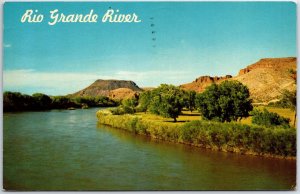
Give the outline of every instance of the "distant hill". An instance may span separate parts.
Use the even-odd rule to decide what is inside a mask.
[[[119,100],[132,98],[138,95],[140,91],[135,91],[131,89],[127,88],[117,88],[119,89],[112,90],[110,91],[109,96],[112,99]]]
[[[209,76],[201,76],[194,81],[193,82],[181,85],[180,87],[187,90],[193,90],[197,92],[203,92],[207,86],[211,85],[212,83],[216,83],[216,84],[222,81],[227,80],[233,77],[231,75],[227,75],[223,77],[216,77],[218,76],[213,77]]]
[[[98,96],[105,96],[113,98],[117,98],[121,97],[123,98],[127,95],[131,96],[138,92],[144,91],[140,88],[139,88],[135,82],[126,80],[103,80],[99,79],[86,88],[79,91],[73,94],[70,95],[73,96],[80,96],[78,97],[91,96],[93,97]]]
[[[275,100],[279,98],[283,89],[291,90],[296,88],[296,86],[293,79],[289,73],[289,70],[292,69],[296,70],[297,65],[297,61],[295,57],[290,57],[286,58],[270,58],[262,59],[255,63],[246,67],[246,68],[240,70],[237,76],[233,77],[229,75],[222,77],[218,77],[202,76],[198,78],[193,82],[181,85],[180,87],[187,90],[194,90],[198,92],[202,92],[205,88],[213,83],[219,83],[225,80],[238,80],[249,88],[252,99],[256,102],[267,102]]]
[[[142,90],[145,91],[150,91],[156,88],[154,87],[142,87]]]
[[[236,76],[227,75],[222,77],[214,76],[215,77],[207,76],[201,76],[192,82],[180,85],[180,87],[186,90],[193,90],[197,92],[203,92],[205,88],[213,83],[218,84],[225,80],[238,80],[249,88],[251,97],[256,102],[269,102],[278,100],[283,89],[292,90],[296,88],[294,80],[289,73],[290,68],[296,70],[297,65],[297,61],[295,57],[288,57],[286,58],[267,58],[259,60],[259,61],[240,70]],[[71,96],[78,96],[82,97],[87,96],[106,96],[115,99],[124,99],[138,95],[139,92],[155,89],[151,87],[141,89],[137,84],[132,81],[124,80],[103,80],[99,79],[86,88],[70,95]]]
[[[297,60],[293,56],[289,58],[272,58],[262,59],[256,63],[249,66],[244,69],[240,70],[238,75],[232,79],[239,81],[244,84],[248,86],[251,95],[254,101],[259,102],[267,102],[278,99],[280,96],[283,89],[291,90],[296,88],[296,85],[294,81],[289,72],[290,69],[296,70],[297,64]]]

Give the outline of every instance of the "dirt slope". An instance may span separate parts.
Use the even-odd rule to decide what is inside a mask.
[[[256,102],[267,102],[275,100],[279,98],[281,94],[282,90],[287,89],[288,90],[292,90],[296,88],[296,83],[295,85],[294,79],[289,72],[290,69],[296,70],[297,62],[296,57],[290,57],[286,58],[270,58],[262,59],[255,63],[246,67],[246,68],[240,70],[237,76],[234,77],[230,76],[219,77],[201,76],[191,83],[184,84],[179,87],[188,90],[194,90],[198,92],[202,92],[205,88],[213,83],[219,83],[225,80],[238,80],[249,88],[252,99]]]

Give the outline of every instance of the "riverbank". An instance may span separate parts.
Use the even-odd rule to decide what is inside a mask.
[[[156,139],[178,143],[226,152],[230,152],[268,157],[291,159],[296,159],[296,129],[292,128],[282,128],[280,127],[268,128],[260,126],[253,126],[236,123],[223,123],[199,120],[183,123],[161,122],[156,122],[145,118],[139,115],[112,115],[109,110],[101,110],[97,112],[98,123],[107,125],[141,135],[145,135],[150,137]]]

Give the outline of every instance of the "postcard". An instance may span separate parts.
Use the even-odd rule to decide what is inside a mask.
[[[106,2],[5,2],[3,9],[3,189],[9,191],[211,191],[253,190],[271,191],[296,189],[296,133],[297,123],[296,104],[297,56],[296,31],[297,5],[292,2]]]

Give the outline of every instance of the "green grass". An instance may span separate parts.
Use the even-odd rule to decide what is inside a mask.
[[[261,110],[263,110],[265,107],[268,111],[273,112],[279,114],[279,115],[290,119],[290,123],[291,127],[293,125],[294,117],[294,111],[290,110],[292,109],[284,108],[280,108],[263,106],[259,106],[254,108]],[[193,121],[196,120],[200,120],[202,119],[200,115],[197,111],[189,112],[191,111],[182,111],[182,114],[177,118],[178,123],[182,124],[185,122]],[[171,118],[164,118],[160,116],[155,115],[148,113],[135,113],[135,115],[141,116],[145,119],[158,122],[173,122],[173,119]],[[252,125],[252,117],[250,116],[246,118],[244,118],[240,121],[236,122],[242,124]]]
[[[192,113],[189,111],[182,111],[182,113],[177,119],[177,123],[180,124],[184,124],[182,123],[196,120],[200,120],[201,118],[200,114],[198,112],[194,111]],[[160,116],[148,113],[143,113],[139,112],[134,114],[141,117],[144,119],[157,122],[164,122],[173,123],[174,119],[170,118],[164,118]]]
[[[178,118],[178,122],[173,122],[173,120],[150,114],[142,113],[119,115],[112,115],[108,110],[103,111],[98,111],[97,115],[99,123],[109,125],[113,127],[122,129],[137,134],[145,135],[153,138],[196,146],[228,152],[236,152],[246,154],[250,154],[277,157],[284,157],[295,158],[296,152],[296,132],[295,128],[290,128],[274,127],[270,128],[254,125],[246,125],[238,122],[224,123],[200,120],[200,115],[196,113],[191,113],[186,111],[182,112],[185,113]]]
[[[286,108],[280,108],[264,106],[257,106],[259,107],[255,107],[255,109],[263,110],[265,107],[269,112],[273,112],[279,114],[279,115],[290,119],[290,125],[292,126],[294,122],[294,116],[295,112],[290,109]],[[241,120],[241,123],[244,124],[252,124],[251,122],[252,118],[251,116],[246,118],[245,118]]]

